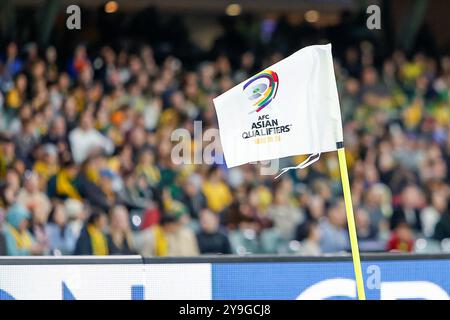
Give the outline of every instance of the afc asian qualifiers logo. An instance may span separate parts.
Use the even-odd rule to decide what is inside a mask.
[[[243,91],[248,91],[248,99],[252,101],[257,100],[251,105],[257,108],[248,113],[259,112],[268,105],[272,102],[276,95],[278,89],[279,83],[279,79],[277,73],[273,71],[269,70],[265,70],[256,75],[250,79],[244,84]],[[253,87],[249,85],[254,84]]]

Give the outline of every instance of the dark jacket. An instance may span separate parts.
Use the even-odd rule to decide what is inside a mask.
[[[391,229],[395,229],[400,223],[405,222],[415,231],[417,232],[421,232],[422,230],[422,225],[421,221],[420,212],[418,209],[413,209],[413,214],[414,221],[412,222],[407,219],[405,211],[402,207],[397,207],[394,211],[391,217],[390,225]]]
[[[74,255],[92,255],[93,253],[90,236],[87,230],[86,226],[84,227],[83,227],[81,231],[78,239],[75,246]]]
[[[112,239],[111,235],[108,234],[107,237],[109,252],[110,255],[131,255],[138,254],[131,247],[126,238],[124,238],[124,239],[121,246],[120,247],[115,244]]]
[[[6,238],[5,238],[4,234],[3,234],[0,229],[0,256],[6,256],[7,254]]]
[[[190,216],[194,219],[198,219],[198,214],[201,210],[203,208],[207,207],[206,203],[206,199],[202,192],[200,192],[191,198],[189,195],[184,192],[180,195],[180,201],[185,204],[189,212]]]
[[[446,238],[450,238],[450,213],[444,213],[441,217],[437,224],[436,224],[434,233],[433,238],[437,240],[442,240]]]
[[[87,199],[91,205],[91,206],[100,208],[108,213],[111,205],[102,189],[94,183],[90,181],[86,175],[81,173],[76,177],[77,182],[77,186],[79,194],[85,199]]]
[[[197,235],[197,240],[199,248],[201,254],[215,254],[219,253],[224,254],[231,254],[231,246],[228,237],[223,233],[219,231],[214,233],[207,233],[201,230]]]

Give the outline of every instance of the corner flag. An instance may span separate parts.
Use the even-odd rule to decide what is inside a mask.
[[[309,158],[295,167],[284,168],[278,176],[291,169],[304,168],[318,160],[322,152],[338,151],[339,160],[355,274],[359,299],[365,299],[365,295],[349,184],[343,142],[342,123],[331,50],[331,44],[306,47],[241,83],[214,99],[214,103],[217,115],[222,146],[228,168],[255,161],[271,160],[288,156],[310,154]]]
[[[334,73],[330,44],[306,47],[302,49],[238,85],[213,100],[217,114],[222,145],[226,161],[228,167],[238,166],[249,162],[275,159],[294,155],[315,154],[336,150],[336,142],[342,141],[342,126],[339,103]]]

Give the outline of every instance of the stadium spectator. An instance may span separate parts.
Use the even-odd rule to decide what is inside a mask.
[[[231,246],[227,236],[224,232],[219,229],[219,217],[208,209],[201,210],[199,215],[201,228],[197,235],[197,240],[200,252],[200,253],[205,254],[231,254]]]
[[[429,205],[421,211],[421,216],[423,235],[427,238],[433,238],[437,225],[441,219],[445,219],[444,216],[448,211],[448,197],[446,193],[441,190],[432,193],[430,197]],[[447,233],[449,237],[450,233]]]
[[[395,229],[393,231],[389,240],[387,244],[387,250],[391,251],[412,252],[414,245],[414,239],[413,235],[412,230],[408,223],[404,222],[399,222]]]
[[[67,160],[61,165],[61,169],[55,174],[49,178],[47,186],[47,193],[50,198],[55,199],[59,199],[63,200],[68,199],[83,200],[78,190],[76,179],[79,169],[77,165],[71,160]]]
[[[274,228],[278,229],[285,239],[289,240],[294,238],[294,235],[297,225],[302,222],[304,218],[301,209],[295,206],[289,202],[289,191],[291,187],[285,188],[283,183],[280,183],[275,192],[273,204],[268,208],[268,217],[272,220],[274,224]]]
[[[19,57],[18,54],[18,47],[16,43],[14,42],[10,42],[7,47],[6,50],[6,55],[4,60],[3,63],[5,66],[5,70],[9,75],[13,77],[14,76],[19,72],[21,71],[23,63]]]
[[[198,215],[201,209],[206,207],[206,199],[204,195],[201,190],[202,181],[202,177],[197,174],[193,174],[185,180],[182,186],[182,193],[179,199],[185,204],[190,215],[194,219],[198,219]]]
[[[26,208],[19,204],[15,204],[8,209],[6,216],[7,223],[4,230],[6,241],[8,255],[12,256],[16,256],[39,255],[44,253],[44,248],[38,243],[36,241],[32,234],[28,231],[29,219],[31,218],[31,214]]]
[[[199,254],[198,245],[193,231],[191,230],[181,222],[179,216],[171,215],[166,215],[161,218],[160,224],[143,231],[140,238],[140,253],[145,256],[194,256]]]
[[[110,223],[108,235],[107,234],[108,240],[109,254],[114,255],[125,255],[136,254],[134,247],[134,242],[129,222],[129,214],[127,210],[124,206],[115,206],[111,209],[110,216]]]
[[[357,231],[357,235],[359,240],[361,241],[365,241],[376,240],[377,238],[377,231],[374,226],[370,223],[370,219],[369,214],[364,208],[361,207],[356,209],[355,214],[355,220]]]
[[[71,231],[71,232],[77,240],[83,227],[86,219],[86,211],[84,205],[81,201],[74,199],[68,199],[64,201],[64,206],[68,216],[68,221],[67,226]]]
[[[395,208],[391,218],[391,228],[394,229],[402,222],[406,222],[412,229],[418,232],[422,232],[422,224],[420,212],[421,201],[422,196],[420,190],[415,185],[411,185],[405,187],[402,191],[400,197],[400,205],[396,208]]]
[[[100,154],[95,154],[86,159],[81,166],[79,171],[74,181],[76,190],[75,191],[92,206],[100,208],[107,213],[114,203],[113,194],[107,194],[108,190],[108,176],[111,174],[107,171],[102,171],[102,158]],[[101,170],[103,173],[103,178],[101,175]],[[74,198],[78,200],[82,198]]]
[[[295,240],[302,242],[308,235],[308,231],[312,222],[317,223],[325,216],[326,211],[324,199],[317,195],[308,195],[306,203],[304,203],[305,211],[305,221],[297,226],[296,231]]]
[[[320,240],[321,236],[319,225],[315,220],[311,220],[304,223],[298,232],[297,238],[300,238],[301,243],[300,249],[296,253],[300,255],[309,256],[317,256],[321,254]]]
[[[200,254],[199,250],[196,236],[193,230],[188,225],[189,221],[189,217],[185,212],[178,217],[177,222],[179,225],[175,232],[167,234],[168,248],[169,248],[168,253],[169,256],[195,256]]]
[[[348,232],[346,229],[346,220],[345,205],[343,200],[338,200],[333,203],[328,211],[328,216],[319,222],[319,226],[321,235],[321,239],[320,243],[321,251],[325,253],[345,251],[349,250],[349,245]]]
[[[149,228],[143,230],[137,237],[137,245],[138,251],[141,255],[150,257],[151,256],[165,256],[169,255],[169,247],[167,237],[168,234],[176,232],[179,227],[179,225],[176,217],[171,215],[165,215],[160,220],[159,224],[154,225]]]
[[[53,208],[49,215],[48,222],[45,227],[48,238],[49,250],[51,254],[58,255],[69,255],[73,254],[78,236],[79,235],[75,235],[73,229],[69,227],[68,220],[68,215],[66,207],[62,202],[55,201]]]
[[[39,176],[35,172],[31,171],[26,171],[24,175],[23,187],[19,191],[16,198],[16,202],[22,205],[27,208],[35,215],[43,216],[41,221],[46,221],[48,215],[51,209],[51,204],[49,199],[47,195],[39,189],[40,185],[39,180]]]
[[[449,208],[448,203],[446,205],[442,204],[442,209],[446,209],[441,211],[440,217],[435,227],[434,231],[433,238],[437,240],[442,240],[448,238],[450,238],[450,211],[447,209]]]
[[[81,231],[80,235],[76,243],[74,253],[76,255],[109,255],[108,241],[104,230],[107,226],[107,216],[103,211],[99,210],[95,210],[91,212],[91,213],[85,226]]]
[[[222,172],[221,168],[217,166],[212,166],[209,170],[207,178],[204,182],[202,188],[203,194],[205,195],[208,208],[217,213],[221,212],[231,204],[232,200],[232,195],[230,190],[226,183],[223,181]]]
[[[92,111],[88,110],[81,114],[80,119],[80,125],[74,129],[69,134],[69,139],[73,157],[75,163],[80,164],[87,159],[89,155],[99,149],[103,150],[109,154],[113,153],[114,147],[112,141],[103,135],[97,130],[94,127],[94,120]]]
[[[1,208],[0,213],[0,256],[4,256],[8,255],[7,248],[6,238],[4,234],[4,219],[5,214],[3,210]]]

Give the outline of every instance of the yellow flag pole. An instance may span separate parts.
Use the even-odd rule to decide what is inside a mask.
[[[348,229],[349,235],[354,269],[357,287],[358,299],[360,300],[364,300],[366,299],[360,258],[357,237],[354,215],[353,210],[351,194],[349,181],[346,160],[345,149],[342,141],[337,143],[338,158],[339,162],[341,179],[343,190],[347,219]]]

